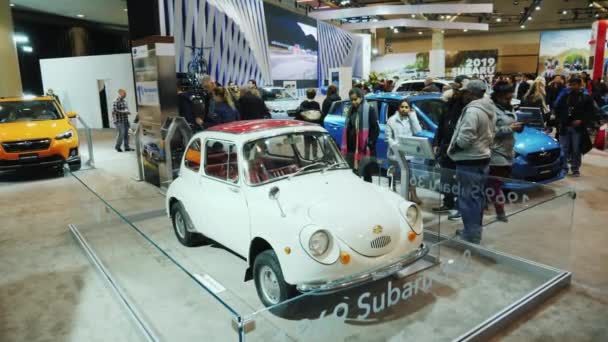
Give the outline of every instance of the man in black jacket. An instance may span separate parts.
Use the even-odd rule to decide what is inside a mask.
[[[515,95],[518,100],[522,100],[529,89],[530,88],[530,84],[528,83],[529,77],[529,75],[527,75],[517,74],[515,78],[516,82],[514,86],[515,86]]]
[[[341,97],[337,94],[337,88],[334,84],[328,86],[327,92],[327,96],[323,102],[322,107],[322,112],[324,118],[327,114],[328,114],[332,104],[337,101],[341,101]]]
[[[469,78],[465,76],[459,76],[455,79],[456,85],[451,91],[451,96],[447,99],[447,110],[439,119],[437,131],[433,141],[433,146],[435,150],[437,160],[440,166],[444,170],[441,174],[441,183],[452,185],[454,182],[454,175],[456,166],[447,154],[447,151],[454,131],[463,109],[465,105],[461,88],[465,81]],[[446,212],[455,209],[455,195],[450,191],[442,192],[443,198],[443,204],[437,208],[432,209],[436,212]],[[455,214],[453,218],[459,217]]]
[[[591,97],[583,93],[584,85],[582,81],[579,77],[575,76],[569,80],[569,90],[568,94],[561,97],[556,105],[556,113],[560,131],[559,141],[564,153],[564,160],[563,169],[567,174],[569,170],[569,165],[572,172],[572,176],[579,177],[582,157],[581,146],[584,139],[589,139],[586,130],[586,126],[591,123],[591,116],[594,111],[593,101]]]

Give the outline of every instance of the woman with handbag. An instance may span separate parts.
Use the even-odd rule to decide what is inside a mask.
[[[321,111],[321,107],[319,103],[314,100],[316,96],[316,89],[310,88],[306,90],[306,98],[300,105],[297,110],[295,117],[296,120],[304,121],[321,125],[323,124],[323,117]]]

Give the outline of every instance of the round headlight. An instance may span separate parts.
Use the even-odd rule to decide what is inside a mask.
[[[406,211],[406,218],[410,225],[414,225],[417,222],[419,214],[419,210],[417,206],[413,205],[412,205],[408,207]]]
[[[326,252],[329,247],[329,237],[327,233],[323,230],[319,230],[312,235],[309,240],[309,250],[313,256],[320,256]]]

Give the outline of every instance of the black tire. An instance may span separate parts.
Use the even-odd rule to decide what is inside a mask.
[[[269,307],[285,301],[295,296],[297,292],[294,286],[286,283],[284,279],[280,265],[274,251],[269,249],[264,251],[258,255],[255,259],[253,268],[255,285],[258,296],[265,307]],[[276,284],[275,293],[273,294],[266,289],[264,284],[268,284],[268,282],[273,282]],[[273,275],[266,273],[271,271]]]
[[[171,215],[172,223],[176,237],[181,244],[188,247],[195,247],[204,244],[206,238],[202,234],[193,232],[192,223],[186,211],[181,202],[175,202],[171,207]]]
[[[78,162],[70,164],[69,165],[70,171],[73,172],[77,171],[81,169],[82,165],[81,161],[78,161]]]

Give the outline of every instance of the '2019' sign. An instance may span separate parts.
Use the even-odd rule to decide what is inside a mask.
[[[465,66],[461,67],[453,68],[453,74],[475,75],[484,76],[494,75],[496,71],[496,59],[492,57],[487,58],[467,58],[465,61]]]

